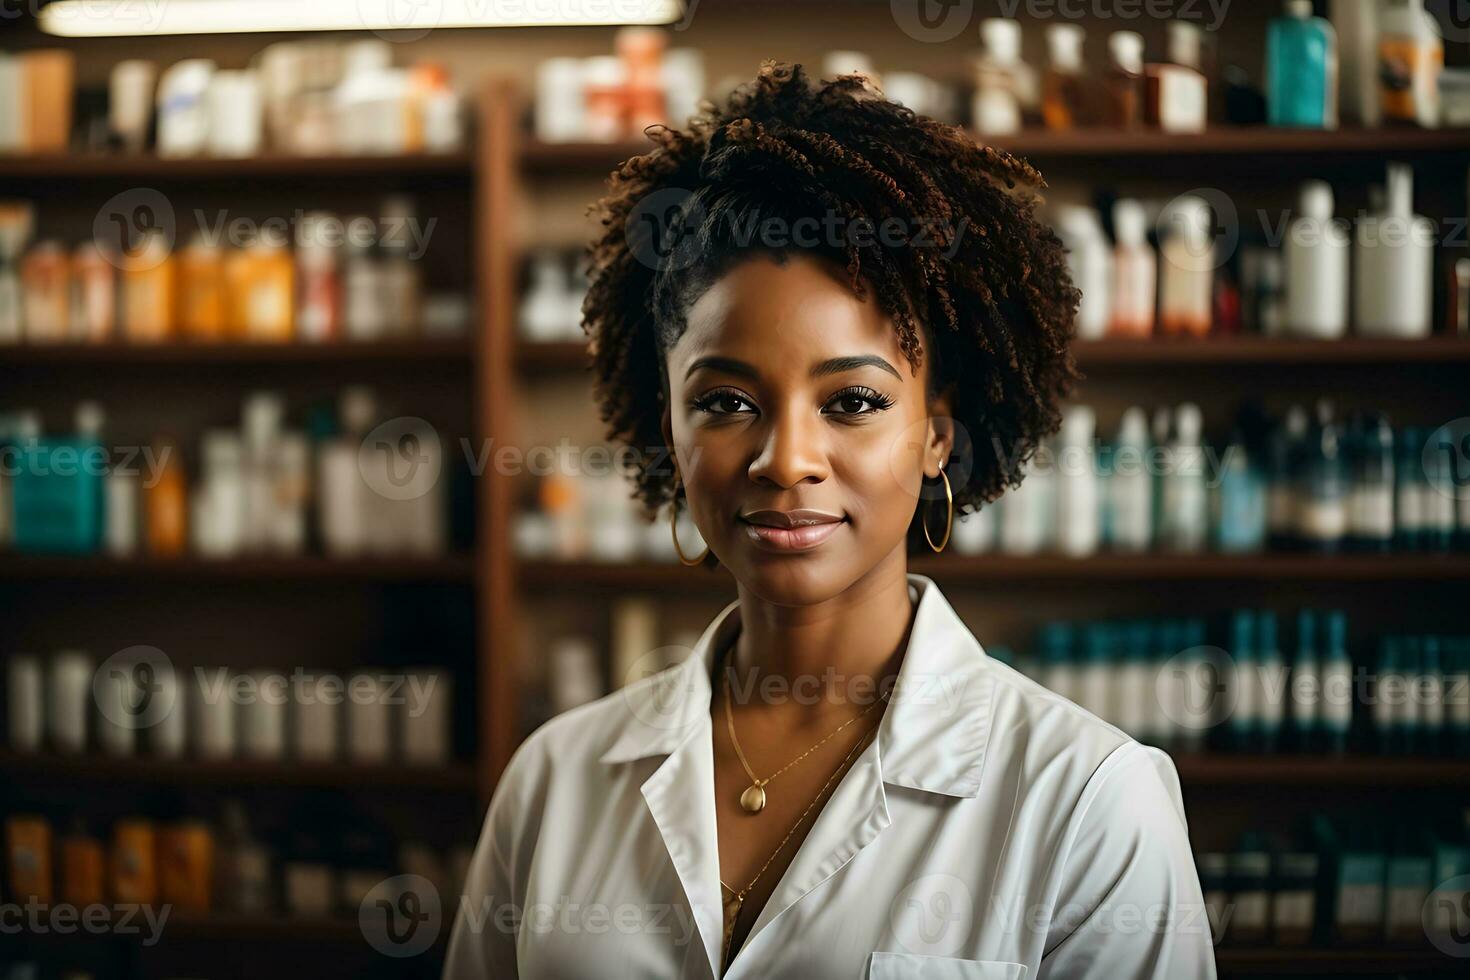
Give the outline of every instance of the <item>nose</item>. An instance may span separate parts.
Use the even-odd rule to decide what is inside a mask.
[[[748,469],[752,481],[770,483],[781,488],[788,488],[804,481],[823,482],[829,474],[825,438],[821,430],[822,420],[811,412],[795,407],[767,415],[771,421],[764,427],[762,448]]]

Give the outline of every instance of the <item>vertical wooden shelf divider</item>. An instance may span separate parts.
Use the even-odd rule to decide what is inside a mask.
[[[514,352],[518,247],[515,236],[519,192],[517,181],[521,95],[513,79],[496,78],[484,87],[479,108],[474,178],[476,299],[479,333],[476,346],[476,459],[485,461],[485,470],[474,476],[477,513],[476,585],[478,784],[481,806],[488,804],[495,785],[517,744],[520,660],[514,559],[511,553],[511,526],[515,483],[511,475],[497,473],[487,446],[496,448],[516,438]]]

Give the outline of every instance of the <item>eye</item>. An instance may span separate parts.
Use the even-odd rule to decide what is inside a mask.
[[[706,393],[693,401],[691,405],[695,410],[708,412],[715,415],[724,415],[745,414],[732,406],[743,404],[753,409],[755,405],[743,394],[734,388],[719,388]]]
[[[872,414],[890,408],[893,404],[893,400],[877,391],[863,386],[853,386],[838,392],[828,401],[828,406],[840,406],[840,410],[833,414],[852,416]],[[860,407],[865,404],[872,406],[871,410],[865,411]]]

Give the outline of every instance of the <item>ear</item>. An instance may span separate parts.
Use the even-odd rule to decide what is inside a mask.
[[[947,465],[955,447],[955,430],[956,422],[953,416],[955,397],[954,383],[952,381],[944,390],[929,400],[930,423],[924,463],[925,475],[931,478],[939,478],[941,469]]]

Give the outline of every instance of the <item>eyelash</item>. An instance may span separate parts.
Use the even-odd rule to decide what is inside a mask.
[[[872,414],[891,408],[894,403],[892,399],[873,389],[863,386],[851,386],[836,393],[828,400],[828,404],[847,398],[856,398],[870,403],[873,407],[871,411],[839,413],[850,417]],[[750,405],[750,400],[733,388],[719,388],[705,394],[691,403],[694,410],[709,411],[713,405],[726,398],[733,398]],[[741,414],[740,413],[719,412],[714,414],[722,415]]]

